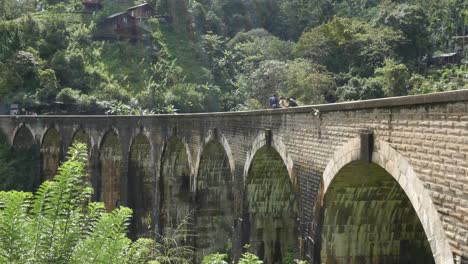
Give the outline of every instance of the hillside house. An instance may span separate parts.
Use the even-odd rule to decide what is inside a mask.
[[[97,32],[95,32],[94,37],[98,39],[109,40],[132,40],[136,37],[137,33],[135,18],[131,16],[126,12],[120,12],[112,15],[106,18],[103,22],[99,24]]]
[[[147,3],[144,3],[139,5],[128,8],[127,11],[130,15],[138,19],[146,19],[151,17],[154,16],[155,12],[155,10],[151,5]]]
[[[141,41],[151,43],[151,30],[146,23],[147,19],[154,16],[155,12],[154,8],[150,5],[145,3],[135,6],[129,8],[124,12],[114,14],[106,18],[103,22],[98,25],[97,30],[94,34],[94,39],[109,40],[128,40],[132,42],[136,42]]]
[[[461,61],[461,54],[456,52],[451,52],[453,53],[446,53],[435,55],[431,58],[431,61],[430,61],[432,65],[441,66],[447,65],[450,64],[459,64]]]
[[[101,9],[103,7],[102,0],[83,0],[82,2],[84,9],[85,12],[94,12]]]

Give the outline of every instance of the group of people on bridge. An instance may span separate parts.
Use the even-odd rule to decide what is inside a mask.
[[[299,106],[296,101],[292,98],[286,97],[286,98],[282,96],[278,99],[277,95],[273,93],[272,97],[270,97],[269,101],[269,105],[271,109],[286,108],[291,107],[295,107]]]

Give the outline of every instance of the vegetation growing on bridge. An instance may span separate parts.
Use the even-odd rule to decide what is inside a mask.
[[[140,2],[133,0],[118,1],[102,0],[103,9],[92,13],[84,13],[81,1],[73,0],[59,1],[51,0],[31,1],[4,0],[0,9],[0,103],[20,103],[42,112],[63,110],[67,112],[98,113],[105,112],[127,114],[158,112],[170,112],[176,109],[183,112],[193,112],[260,108],[264,106],[269,95],[274,92],[297,98],[304,104],[373,98],[457,89],[467,86],[468,66],[449,65],[443,68],[429,67],[432,55],[444,52],[453,52],[456,42],[459,48],[461,42],[452,37],[466,34],[468,11],[462,0],[347,1],[327,0],[298,1],[294,0],[245,1],[241,0],[208,1],[204,0],[187,1],[149,0],[159,14],[168,19],[149,18],[147,25],[151,31],[153,43],[106,42],[93,38],[93,34],[106,17]],[[51,103],[57,101],[65,103],[66,107]]]

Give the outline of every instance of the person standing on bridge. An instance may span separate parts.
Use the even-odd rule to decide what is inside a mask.
[[[278,98],[276,94],[272,94],[274,95],[271,97],[270,96],[269,103],[271,109],[275,109],[279,107],[279,103]]]
[[[288,103],[285,98],[286,97],[281,96],[283,97],[280,97],[279,106],[282,108],[288,108]]]
[[[292,98],[287,98],[288,106],[291,107],[297,107],[298,105],[296,101]]]

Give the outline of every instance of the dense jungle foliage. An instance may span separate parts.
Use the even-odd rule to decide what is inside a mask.
[[[171,19],[150,18],[148,22],[153,40],[151,45],[121,41],[103,41],[93,38],[93,34],[106,17],[143,1],[128,0],[103,0],[103,8],[93,13],[84,13],[81,0],[3,0],[0,5],[0,104],[17,103],[43,113],[60,111],[70,113],[147,114],[157,112],[175,112],[227,111],[265,108],[272,93],[295,98],[302,104],[306,104],[365,99],[468,88],[467,54],[462,54],[462,63],[444,66],[430,65],[433,55],[455,51],[454,36],[467,34],[468,7],[463,0],[222,0],[148,0],[160,15]],[[60,110],[50,106],[62,102]]]
[[[42,183],[35,193],[16,191],[0,191],[0,263],[61,263],[92,263],[111,264],[115,263],[144,264],[187,264],[192,263],[194,256],[194,251],[192,247],[180,243],[182,236],[188,236],[186,220],[182,221],[172,234],[164,237],[158,236],[147,238],[140,238],[135,241],[130,240],[127,236],[132,210],[126,207],[120,207],[107,213],[102,202],[90,202],[93,191],[86,174],[87,158],[86,145],[77,143],[71,147],[68,153],[68,159],[60,166],[58,174],[53,180]],[[203,264],[228,264],[228,255],[216,253],[203,258]],[[246,252],[238,262],[242,264],[259,264],[264,263],[256,256]],[[289,263],[296,263],[292,259]]]

